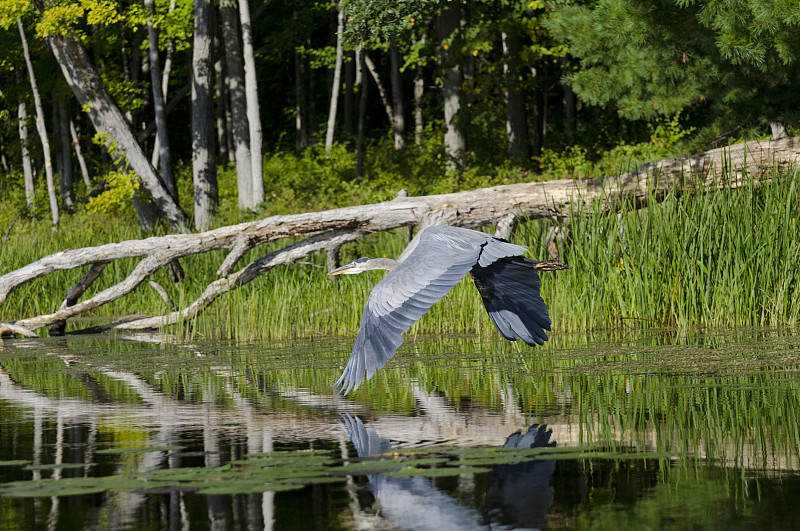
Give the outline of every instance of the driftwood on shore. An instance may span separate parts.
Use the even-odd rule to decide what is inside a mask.
[[[508,237],[519,219],[547,218],[559,222],[568,218],[570,211],[597,201],[604,209],[613,210],[626,200],[641,204],[663,198],[668,192],[693,193],[698,190],[736,188],[754,180],[764,182],[794,166],[800,165],[800,136],[771,141],[756,141],[713,150],[696,156],[659,161],[626,173],[601,179],[567,179],[499,186],[455,193],[416,197],[399,196],[391,201],[310,213],[277,216],[194,234],[178,234],[62,251],[42,258],[23,267],[0,276],[0,307],[14,290],[22,284],[56,271],[91,266],[83,278],[70,290],[60,308],[52,313],[22,319],[0,328],[16,334],[54,324],[53,333],[62,332],[65,320],[127,295],[159,269],[182,257],[223,249],[230,250],[216,272],[220,279],[213,282],[188,306],[160,316],[130,318],[102,328],[133,329],[157,328],[193,318],[222,294],[244,285],[273,267],[294,263],[317,251],[327,251],[330,262],[341,246],[366,234],[403,227],[438,225],[456,225],[473,228],[496,223],[498,236]],[[79,302],[79,298],[101,274],[106,265],[116,259],[142,257],[123,281]],[[235,271],[238,262],[251,248],[285,238],[305,238],[280,250],[267,254]]]

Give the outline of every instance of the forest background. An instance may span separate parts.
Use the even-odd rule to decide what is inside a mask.
[[[19,267],[47,252],[168,231],[198,230],[271,215],[375,202],[393,198],[401,188],[418,195],[561,177],[586,178],[619,173],[660,158],[691,154],[745,140],[797,134],[800,37],[800,5],[792,1],[684,0],[522,1],[341,0],[337,2],[219,0],[57,1],[2,0],[0,7],[0,273]],[[696,311],[678,315],[673,294],[647,302],[662,308],[636,313],[666,323],[714,320]],[[740,317],[749,323],[795,322],[800,309],[788,299],[782,310],[756,302],[760,317]],[[691,210],[719,209],[718,199],[709,199]],[[795,245],[787,240],[779,259],[790,261]],[[771,199],[753,191],[763,213]],[[797,204],[787,210],[787,224],[796,222]],[[723,310],[716,319],[740,319]],[[592,309],[587,307],[582,323],[589,324]],[[794,293],[791,276],[784,293]],[[52,290],[63,294],[68,282]]]

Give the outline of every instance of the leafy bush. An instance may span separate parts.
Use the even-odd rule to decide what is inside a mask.
[[[681,126],[680,116],[677,115],[671,119],[658,122],[649,126],[651,132],[649,141],[630,144],[622,143],[611,149],[600,154],[596,160],[592,160],[587,149],[580,146],[571,146],[560,152],[546,150],[539,159],[541,173],[551,178],[562,178],[566,177],[581,178],[599,177],[629,171],[649,162],[680,155],[684,148],[683,143],[684,139],[693,132],[694,128],[685,129]]]
[[[136,192],[140,187],[139,181],[134,172],[130,172],[109,171],[104,178],[105,182],[105,188],[103,192],[96,196],[89,199],[85,207],[89,213],[95,213],[110,212],[117,213],[130,208],[130,202]]]

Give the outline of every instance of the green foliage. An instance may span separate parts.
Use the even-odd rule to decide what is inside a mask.
[[[706,0],[698,18],[701,23],[715,34],[717,46],[725,59],[736,65],[753,64],[765,73],[771,73],[775,68],[796,63],[800,51],[800,3],[782,0],[762,0],[758,2],[746,2],[738,0]],[[690,3],[686,0],[676,0],[677,5],[685,6]]]
[[[192,0],[177,0],[173,11],[169,13],[170,0],[158,0],[155,2],[157,15],[155,25],[159,33],[159,44],[163,50],[170,41],[176,51],[182,51],[190,48],[193,37],[193,6],[194,4]]]
[[[560,178],[595,178],[622,173],[636,168],[646,163],[677,156],[684,151],[684,140],[693,132],[693,128],[686,129],[682,127],[679,115],[669,120],[662,120],[649,127],[651,133],[649,141],[630,144],[622,143],[607,151],[603,151],[596,160],[592,160],[588,150],[580,146],[570,146],[560,152],[545,150],[539,160],[541,174],[547,177]]]
[[[144,23],[144,10],[140,4],[130,4],[126,6],[115,0],[80,0],[76,2],[72,0],[62,0],[48,3],[36,25],[37,35],[42,37],[67,34],[74,31],[84,24],[93,26],[97,25],[108,26],[123,22],[134,28]]]
[[[368,47],[381,47],[383,44],[400,40],[401,36],[413,30],[420,22],[431,18],[438,10],[441,4],[438,0],[412,0],[401,2],[389,0],[351,0],[343,4],[347,23],[344,35],[346,42],[351,45],[362,45]]]
[[[7,30],[17,23],[17,19],[22,17],[33,10],[33,3],[29,0],[5,0],[0,3],[0,28]]]
[[[96,196],[89,199],[86,206],[87,211],[94,214],[105,213],[116,213],[130,209],[130,202],[136,191],[140,186],[139,180],[133,172],[125,172],[111,171],[104,176],[105,188],[103,192]]]
[[[571,55],[580,60],[580,67],[566,77],[582,100],[594,105],[612,106],[624,117],[635,119],[670,116],[687,109],[712,117],[703,124],[720,132],[744,124],[767,124],[776,118],[791,121],[797,117],[794,95],[800,86],[800,76],[792,64],[800,48],[800,17],[796,3],[768,2],[763,5],[727,0],[697,2],[666,0],[643,2],[632,0],[603,0],[591,4],[569,1],[557,1],[549,3],[553,14],[544,24],[555,38],[567,44]]]
[[[312,69],[329,69],[334,67],[336,56],[336,47],[330,46],[319,48],[307,48],[303,46],[297,47],[297,51],[310,59],[310,65]]]

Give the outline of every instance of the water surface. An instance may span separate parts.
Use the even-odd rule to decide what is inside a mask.
[[[734,331],[642,331],[585,337],[555,337],[544,349],[472,337],[410,338],[389,365],[352,395],[338,396],[330,387],[347,360],[352,339],[252,344],[213,342],[180,344],[162,336],[71,337],[34,340],[3,340],[0,344],[0,528],[5,529],[263,529],[393,529],[695,527],[800,528],[800,337],[789,330],[750,329]]]

